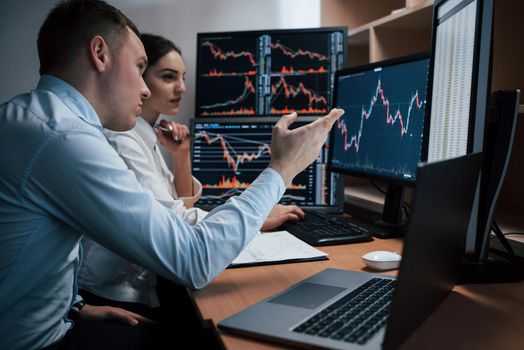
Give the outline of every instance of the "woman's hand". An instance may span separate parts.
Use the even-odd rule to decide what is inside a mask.
[[[190,147],[189,137],[187,135],[189,134],[189,130],[187,126],[182,124],[177,123],[172,121],[162,120],[159,124],[164,128],[170,130],[170,132],[160,130],[159,128],[155,128],[156,133],[159,141],[161,145],[167,149],[172,153],[179,154],[185,152],[189,153]]]
[[[105,321],[114,321],[134,326],[138,325],[140,321],[141,322],[150,323],[154,324],[155,322],[145,317],[127,310],[121,308],[109,306],[98,306],[86,304],[80,311],[79,317],[92,320]]]

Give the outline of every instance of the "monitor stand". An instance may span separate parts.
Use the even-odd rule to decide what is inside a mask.
[[[522,280],[522,273],[516,263],[508,259],[498,256],[494,254],[490,254],[487,258],[480,260],[474,256],[466,256],[461,260],[459,276],[457,283],[461,284],[468,283],[492,283],[515,282]]]
[[[506,173],[511,154],[517,121],[520,96],[520,90],[501,90],[492,92],[487,113],[484,152],[484,165],[481,175],[481,188],[475,242],[475,248],[472,254],[464,257],[461,264],[459,283],[467,283],[512,282],[522,279],[522,272],[517,264],[514,253],[511,246],[494,220],[495,209]],[[492,254],[490,250],[491,232],[495,233],[503,247],[507,252],[505,257]]]
[[[384,205],[381,219],[375,221],[371,228],[375,237],[382,238],[391,238],[403,236],[405,228],[405,223],[402,219],[402,208],[404,193],[403,187],[398,185],[388,184],[386,191]]]

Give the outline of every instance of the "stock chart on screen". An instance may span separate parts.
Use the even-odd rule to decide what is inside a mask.
[[[345,115],[334,125],[332,136],[333,142],[332,167],[360,174],[404,181],[415,181],[418,164],[421,160],[424,123],[428,68],[429,59],[427,53],[394,60],[382,62],[360,67],[351,68],[336,73],[335,106],[345,109]]]
[[[192,165],[193,175],[200,180],[203,186],[203,193],[197,205],[210,207],[221,204],[231,197],[239,194],[248,187],[267,166],[269,162],[271,153],[271,135],[272,129],[278,118],[258,118],[246,122],[233,118],[193,119],[192,129],[195,134],[192,153]],[[288,188],[280,203],[295,204],[302,206],[326,206],[335,205],[336,191],[332,191],[337,175],[327,173],[327,149],[323,148],[317,160],[296,177]],[[303,125],[304,122],[295,122],[293,126]]]
[[[335,71],[344,66],[346,51],[346,27],[331,28],[211,33],[198,33],[196,107],[196,117],[266,116],[279,116],[295,111],[301,115],[318,115],[326,113],[332,101],[333,80]]]

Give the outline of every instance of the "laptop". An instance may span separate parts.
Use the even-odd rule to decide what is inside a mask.
[[[203,192],[196,206],[209,211],[232,196],[240,194],[268,165],[270,158],[270,149],[272,128],[281,117],[259,117],[248,119],[229,118],[202,118],[192,119],[190,127],[194,136],[192,144],[192,174],[202,182]],[[373,236],[370,232],[355,225],[351,226],[343,218],[343,189],[342,178],[336,173],[330,172],[327,168],[328,147],[322,149],[317,160],[296,176],[280,202],[282,204],[296,204],[306,212],[306,220],[302,220],[297,224],[290,222],[281,227],[310,244],[315,245],[356,242],[371,240]],[[291,128],[302,126],[319,118],[300,116]],[[316,231],[322,235],[315,235]]]
[[[218,326],[226,331],[294,345],[339,349],[394,349],[399,347],[432,312],[447,295],[455,284],[458,274],[460,259],[464,251],[464,246],[475,190],[477,186],[482,155],[476,153],[448,160],[420,165],[418,171],[418,184],[415,190],[413,210],[408,224],[398,278],[368,273],[337,269],[326,269],[300,282],[280,293],[264,300],[219,322]],[[366,299],[367,307],[360,304],[360,299]]]

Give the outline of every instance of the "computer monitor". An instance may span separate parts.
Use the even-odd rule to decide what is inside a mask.
[[[437,0],[434,5],[432,54],[430,64],[430,87],[428,93],[429,126],[426,130],[428,134],[427,159],[430,162],[459,156],[472,152],[482,152],[483,150],[487,104],[490,92],[492,24],[493,20],[493,0]]]
[[[481,187],[479,202],[478,231],[473,258],[469,260],[470,264],[464,264],[462,274],[468,277],[461,278],[465,281],[474,279],[484,282],[488,277],[490,281],[504,281],[513,280],[520,275],[514,266],[510,266],[509,261],[500,259],[495,260],[490,257],[492,224],[494,224],[494,213],[509,163],[517,124],[520,96],[520,90],[499,90],[491,93],[487,115],[484,154],[484,162],[482,170]],[[512,258],[514,253],[511,246],[496,224],[493,231],[507,251],[507,257]],[[474,265],[476,271],[471,271],[466,275],[466,269],[471,270]],[[483,265],[482,270],[478,267]]]
[[[511,150],[519,98],[519,91],[499,91],[493,94],[490,102],[490,93],[494,4],[494,0],[437,0],[434,5],[433,20],[433,45],[430,63],[430,89],[428,93],[428,122],[426,126],[427,158],[428,162],[460,156],[467,153],[476,152],[484,152],[484,162],[470,220],[465,247],[465,252],[459,282],[495,282],[516,280],[521,277],[511,262],[495,259],[489,255],[489,244],[493,221],[493,213],[501,186],[505,176],[505,171]],[[499,234],[503,243],[505,238]]]
[[[429,53],[422,53],[399,58],[336,71],[335,79],[334,106],[344,109],[345,113],[332,129],[329,165],[333,171],[360,177],[385,181],[388,185],[381,221],[377,221],[373,230],[376,236],[385,238],[402,234],[402,216],[403,186],[412,186],[416,183],[417,165],[421,161],[425,115]]]
[[[426,158],[429,162],[456,157],[469,153],[485,151],[486,119],[490,90],[493,25],[493,0],[437,0],[434,5],[432,54],[430,62],[430,88],[428,92],[428,123],[426,129]],[[487,204],[480,201],[486,188],[482,179],[486,171],[485,167],[482,172],[472,212],[464,253],[473,255],[480,260],[478,242],[485,241],[485,225],[491,225],[478,216],[481,208]]]
[[[240,194],[267,166],[270,160],[272,127],[281,117],[266,117],[249,119],[227,118],[203,118],[191,120],[191,129],[195,135],[192,146],[192,167],[193,175],[200,180],[203,186],[203,192],[200,199],[195,205],[206,208],[211,208],[223,203],[232,196]],[[341,212],[343,203],[342,196],[342,185],[338,175],[327,172],[327,150],[324,146],[317,159],[302,172],[296,176],[281,200],[281,204],[295,204],[303,208],[313,208],[324,209],[328,212]],[[300,126],[317,119],[313,117],[304,117],[292,124],[291,129]]]
[[[334,72],[345,65],[347,46],[347,27],[328,27],[324,28],[230,32],[197,33],[196,117],[227,117],[280,116],[295,111],[300,115],[316,116],[325,114],[332,102],[332,92]]]

